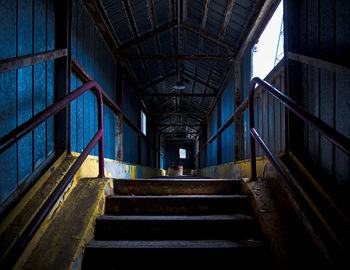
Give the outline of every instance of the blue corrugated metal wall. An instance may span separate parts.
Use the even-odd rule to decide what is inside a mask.
[[[80,0],[72,0],[72,54],[86,70],[100,85],[113,100],[116,101],[115,64],[113,58],[105,44],[98,33],[88,13]],[[71,104],[71,141],[72,151],[81,152],[97,131],[97,104],[95,96],[91,92],[87,92]],[[116,116],[108,107],[104,106],[104,130],[105,158],[116,159],[116,147],[115,143],[116,131]],[[73,75],[71,86],[72,91],[82,84]],[[97,146],[93,150],[91,154],[98,155]]]
[[[221,126],[225,124],[225,123],[234,112],[234,70],[232,69],[229,76],[224,85],[224,89],[223,93],[221,97]],[[226,163],[234,161],[234,123],[231,123],[228,128],[223,131],[221,135],[221,163]]]
[[[136,164],[138,163],[138,136],[137,132],[124,122],[123,125],[123,160],[126,162]],[[129,83],[128,80],[124,78],[123,83],[123,110],[124,112],[137,127],[138,125],[138,106],[135,93],[133,89]]]
[[[206,166],[211,166],[217,163],[217,147],[216,138],[215,140],[208,144],[206,148],[206,155],[207,157],[206,162]],[[216,132],[217,130],[217,109],[215,106],[215,108],[211,114],[208,119],[207,125],[207,129],[208,139],[213,136]]]
[[[9,0],[2,0],[0,7],[0,59],[32,54],[54,49],[55,43],[55,17],[53,0],[21,0],[17,1]],[[53,103],[54,91],[54,60],[6,73],[0,74],[0,137],[4,135]],[[3,174],[0,183],[0,204],[29,178],[35,170],[47,160],[54,150],[53,129],[53,118],[44,123],[22,139],[18,144],[13,146],[0,156],[0,169]]]
[[[136,133],[129,125],[124,122],[123,125],[123,159],[124,161],[129,163],[136,164],[138,163],[138,137]]]
[[[241,61],[241,83],[243,96],[243,100],[245,100],[248,96],[249,92],[249,88],[251,80],[252,72],[252,63],[251,50],[249,47],[244,54]],[[247,110],[246,110],[243,115],[244,127],[244,157],[242,158],[249,158],[249,115]]]

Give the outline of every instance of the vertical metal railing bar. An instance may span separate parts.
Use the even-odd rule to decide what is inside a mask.
[[[309,124],[334,144],[345,153],[350,156],[350,140],[330,126],[325,123],[321,120],[303,109],[296,104],[296,102],[291,99],[283,93],[277,89],[267,82],[259,78],[256,77],[252,79],[250,86],[248,103],[249,109],[249,117],[250,131],[253,127],[255,130],[254,113],[254,96],[255,88],[256,84],[258,84],[271,94],[278,100],[284,104],[288,109],[300,118],[305,122]],[[251,157],[251,174],[252,179],[256,179],[256,161],[255,144],[254,137],[250,134],[250,141],[251,145],[250,149]]]

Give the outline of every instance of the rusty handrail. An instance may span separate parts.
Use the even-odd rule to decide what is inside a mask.
[[[296,102],[291,99],[283,93],[267,82],[259,78],[255,77],[251,81],[248,100],[249,112],[250,136],[250,146],[251,168],[251,178],[254,179],[256,178],[256,161],[255,140],[257,140],[261,146],[262,139],[260,142],[259,138],[261,139],[255,128],[254,111],[254,105],[253,107],[255,87],[257,83],[258,84],[275,97],[279,101],[285,105],[288,109],[304,121],[312,126],[324,136],[339,148],[345,153],[350,156],[350,140],[330,126],[328,125],[318,118],[306,111],[296,104]],[[271,161],[272,157],[266,150],[270,150],[262,147],[267,156]],[[282,177],[285,178],[285,176],[274,164],[274,166]]]
[[[68,187],[74,176],[96,144],[98,143],[99,159],[99,177],[104,177],[104,150],[103,127],[103,105],[102,90],[96,81],[89,81],[77,89],[38,114],[29,120],[13,130],[1,138],[0,139],[0,154],[7,150],[10,147],[49,118],[59,112],[74,100],[89,90],[91,90],[96,95],[98,107],[98,130],[97,132],[66,174],[52,193],[39,210],[28,226],[27,226],[1,264],[5,269],[10,268],[14,265],[39,228]]]

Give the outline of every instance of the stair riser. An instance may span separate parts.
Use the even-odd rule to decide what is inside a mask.
[[[121,266],[121,269],[130,269],[130,267],[141,267],[145,269],[167,269],[171,264],[171,268],[178,267],[181,269],[187,269],[191,266],[195,269],[203,268],[208,270],[208,267],[215,269],[226,269],[231,267],[233,269],[251,269],[259,269],[267,260],[267,255],[265,250],[261,248],[224,249],[219,248],[213,249],[105,249],[87,248],[84,255],[84,262],[83,269],[116,269]]]
[[[115,180],[114,182],[115,194],[126,195],[132,195],[130,194],[139,195],[207,195],[222,194],[220,195],[229,194],[236,194],[242,192],[242,186],[240,181],[208,181],[210,180],[202,181],[174,181],[168,180],[164,181],[154,180],[134,180],[130,181],[120,180]]]
[[[123,221],[98,220],[96,224],[95,237],[96,240],[169,240],[192,239],[239,239],[252,238],[257,236],[258,227],[257,223],[252,220],[225,220],[221,221],[201,220],[195,220],[188,221],[180,220],[176,221],[152,220],[133,221],[121,220]]]
[[[131,199],[127,198],[116,199],[112,198],[107,198],[106,203],[106,214],[125,215],[188,215],[211,214],[223,214],[246,213],[250,213],[251,211],[248,198],[241,198],[230,199],[222,198],[209,199],[205,198],[186,199],[182,198],[158,198],[154,199],[150,198],[135,198]]]

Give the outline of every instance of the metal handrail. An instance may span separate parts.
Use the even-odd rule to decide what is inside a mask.
[[[99,177],[104,177],[104,150],[103,127],[103,105],[102,90],[96,81],[89,81],[77,89],[38,114],[29,120],[13,130],[1,138],[0,139],[0,154],[7,150],[10,147],[49,118],[59,112],[74,100],[89,90],[91,90],[95,95],[97,99],[98,109],[98,131],[94,136],[52,193],[39,210],[35,216],[19,237],[13,247],[7,255],[1,266],[5,268],[11,268],[15,263],[35,234],[41,225],[64,193],[71,182],[74,176],[96,144],[98,143],[99,161]]]
[[[251,168],[251,178],[256,179],[256,161],[255,140],[258,142],[271,162],[278,172],[284,179],[288,180],[289,176],[282,167],[261,138],[255,128],[254,111],[254,93],[256,84],[258,84],[271,94],[279,101],[283,103],[288,109],[304,121],[312,126],[345,153],[350,156],[350,140],[330,126],[325,123],[321,120],[303,109],[299,106],[291,99],[283,93],[267,82],[259,78],[255,77],[251,81],[248,100],[249,112],[250,136],[250,146]]]

